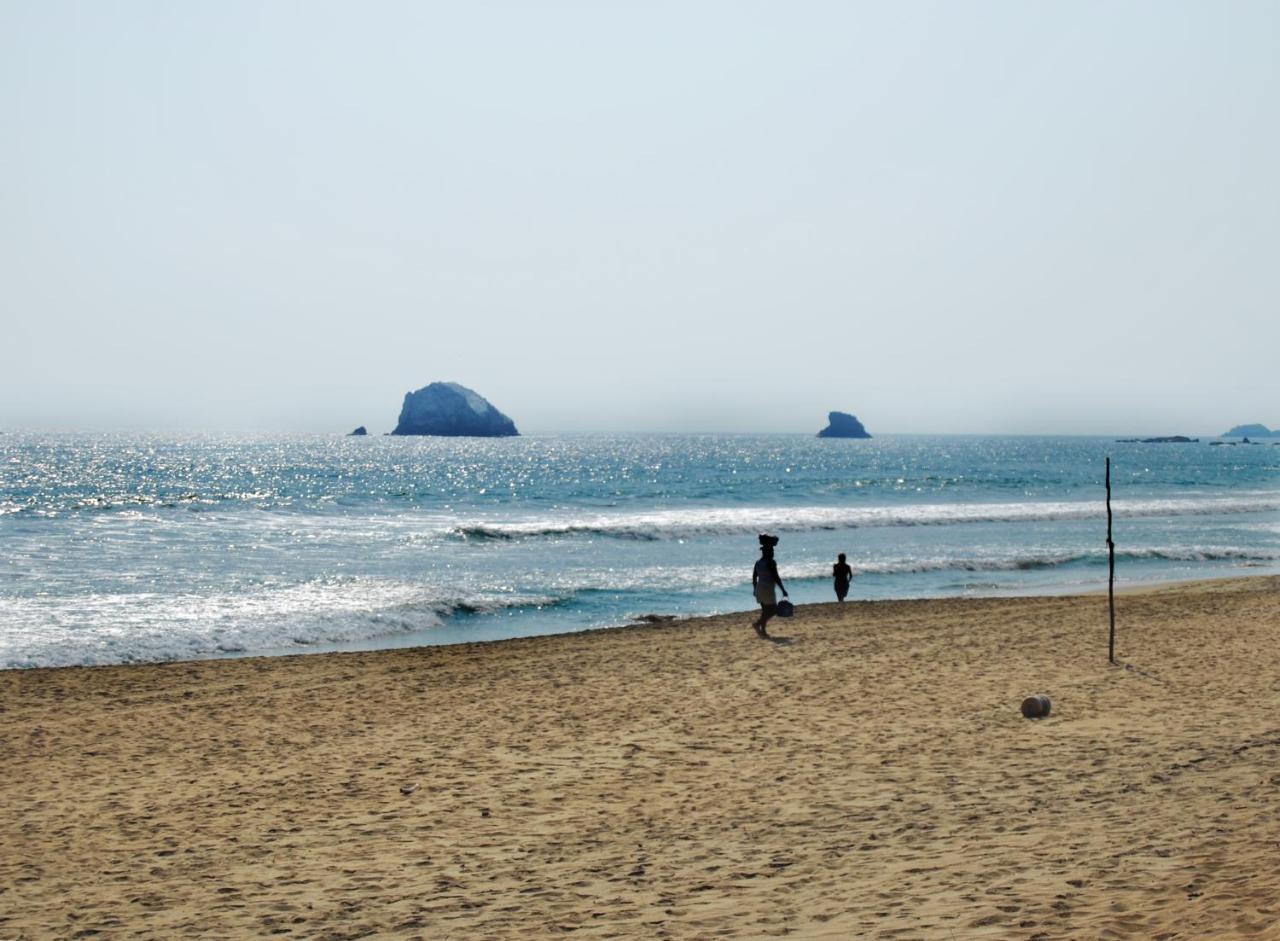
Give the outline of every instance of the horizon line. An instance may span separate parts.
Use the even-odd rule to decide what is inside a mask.
[[[84,427],[19,426],[8,428],[0,427],[0,435],[15,434],[114,434],[169,435],[267,435],[341,437],[457,438],[570,436],[575,435],[728,435],[743,436],[766,435],[789,435],[818,438],[818,432],[772,429],[744,430],[705,429],[691,430],[657,429],[537,429],[510,436],[395,435],[390,431],[380,432],[368,431],[366,435],[354,435],[349,431],[325,431],[237,428],[202,429],[163,427],[128,427],[96,428]],[[1069,437],[1092,438],[1131,437],[1173,437],[1165,432],[1130,432],[1070,431],[1047,432],[999,431],[951,431],[885,431],[869,433],[867,437],[834,437],[828,440],[872,440],[879,437]],[[1215,432],[1178,433],[1181,437],[1198,438],[1249,437]],[[1269,433],[1258,437],[1280,437],[1280,428],[1272,428]]]

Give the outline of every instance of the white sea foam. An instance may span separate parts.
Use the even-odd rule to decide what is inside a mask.
[[[478,592],[464,596],[427,592],[423,586],[365,578],[326,578],[298,584],[205,594],[104,593],[65,597],[0,597],[0,667],[89,665],[203,658],[228,653],[309,647],[316,644],[363,640],[436,628],[451,614],[559,604],[563,599],[554,595],[506,592]]]
[[[463,538],[500,539],[565,536],[595,536],[649,540],[689,538],[761,531],[794,532],[897,526],[939,526],[972,523],[1106,519],[1105,505],[1097,501],[1081,502],[959,503],[864,507],[760,507],[706,508],[639,512],[626,514],[613,513],[548,515],[518,519],[469,522],[451,527],[452,534]],[[1151,518],[1267,512],[1280,509],[1280,494],[1267,492],[1229,497],[1182,498],[1114,501],[1113,512],[1119,518]]]

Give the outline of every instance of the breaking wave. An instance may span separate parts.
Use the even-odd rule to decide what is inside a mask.
[[[1057,568],[1073,565],[1099,565],[1108,563],[1108,552],[1104,548],[1090,551],[1035,553],[1005,557],[967,557],[912,559],[892,559],[873,561],[849,560],[855,575],[895,575],[950,571],[987,572],[1015,572]],[[1116,550],[1117,561],[1214,562],[1228,562],[1263,565],[1280,562],[1280,552],[1248,550],[1234,547],[1191,547],[1187,548],[1137,548]],[[779,566],[783,577],[806,579],[829,579],[831,570],[830,562],[798,566]]]
[[[474,522],[453,527],[449,535],[464,539],[506,540],[566,536],[604,537],[650,541],[752,533],[760,531],[797,532],[899,526],[941,526],[972,523],[1106,519],[1105,506],[1099,502],[1028,502],[995,504],[928,504],[855,508],[807,507],[706,508],[615,514],[597,514],[568,517],[547,516],[517,520]],[[1151,518],[1253,513],[1280,510],[1280,494],[1270,493],[1224,498],[1191,498],[1117,501],[1112,504],[1115,515],[1121,518]]]

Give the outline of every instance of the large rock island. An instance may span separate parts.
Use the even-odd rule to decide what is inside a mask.
[[[1247,424],[1235,426],[1220,437],[1280,437],[1280,429],[1272,430],[1261,424]]]
[[[519,434],[513,421],[476,392],[453,382],[435,382],[421,389],[406,394],[397,425],[391,434],[398,435],[474,436],[515,436]]]
[[[828,416],[829,425],[817,433],[819,438],[872,438],[856,417],[850,414],[836,411],[831,411]]]

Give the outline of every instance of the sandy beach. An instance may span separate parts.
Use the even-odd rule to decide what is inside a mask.
[[[0,673],[0,938],[549,938],[763,938],[1080,939],[1280,938],[1280,576],[1126,592],[1118,598],[1118,660],[1108,665],[1106,596],[859,603],[802,607],[792,621],[774,621],[775,643],[754,638],[747,614],[470,646],[133,666]],[[1033,692],[1052,697],[1050,718],[1023,720],[1018,704]]]

